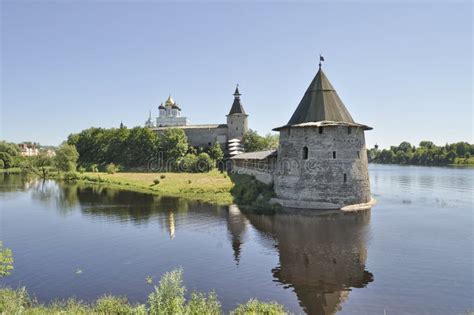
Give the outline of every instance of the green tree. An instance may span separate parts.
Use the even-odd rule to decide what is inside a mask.
[[[177,161],[185,155],[188,150],[188,143],[186,135],[182,129],[176,128],[171,128],[166,130],[160,138],[160,148],[163,152],[163,155],[168,162],[173,161]]]
[[[58,170],[66,172],[75,171],[77,166],[77,162],[79,158],[79,154],[77,151],[75,146],[65,143],[63,143],[56,151],[56,155],[54,158],[54,164]]]
[[[403,141],[405,142],[400,143],[399,147],[398,145],[398,150],[396,151],[402,151],[406,153],[412,151],[413,147],[409,142]]]
[[[195,172],[195,169],[198,159],[197,155],[190,153],[189,153],[179,160],[179,166],[178,170],[181,172]]]
[[[431,141],[422,141],[419,143],[419,147],[425,147],[429,149],[433,147],[434,147],[434,143]]]
[[[5,168],[11,168],[13,165],[13,158],[9,153],[5,152],[0,152],[0,160],[2,160]]]
[[[460,157],[464,157],[464,155],[468,152],[470,152],[470,145],[466,142],[459,142],[454,144],[453,144],[455,148],[457,156]]]
[[[266,145],[267,149],[277,149],[279,144],[279,136],[278,134],[274,134],[268,133],[265,137]]]
[[[266,150],[275,149],[278,147],[278,143],[279,139],[278,135],[268,134],[264,137],[259,135],[255,130],[250,130],[243,135],[242,143],[246,152],[250,152]]]
[[[137,127],[130,129],[130,131],[126,143],[123,145],[125,146],[124,151],[126,155],[123,161],[127,166],[134,167],[140,167],[147,166],[151,159],[156,156],[157,152],[157,148],[158,138],[155,132],[149,128]],[[123,132],[124,128],[119,130]]]
[[[224,155],[220,144],[216,141],[209,149],[209,153],[210,157],[216,161],[219,161],[223,159]]]
[[[382,163],[393,163],[394,161],[394,157],[395,155],[393,151],[385,149],[381,151],[379,158]]]
[[[13,270],[13,263],[14,261],[11,250],[3,247],[3,244],[0,240],[0,277],[3,277],[9,275],[11,270]]]
[[[54,162],[52,158],[44,151],[40,151],[38,155],[33,157],[29,160],[30,164],[29,163],[28,169],[39,176],[43,178],[47,178],[49,173],[50,168],[53,166]]]
[[[4,152],[9,154],[9,155],[13,157],[18,156],[20,155],[20,151],[17,145],[13,143],[9,143],[5,141],[0,141],[0,152]]]
[[[214,168],[215,164],[214,160],[206,153],[205,154],[204,152],[199,154],[197,160],[195,170],[197,172],[203,173],[208,172],[212,169]]]

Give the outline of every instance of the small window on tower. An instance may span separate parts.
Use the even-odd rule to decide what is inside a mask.
[[[303,147],[303,159],[306,160],[308,159],[308,154],[309,152],[308,147],[304,146],[306,147]]]
[[[350,134],[352,133],[352,128],[349,126],[347,130],[347,133]]]
[[[333,151],[333,159],[336,159],[336,151]]]
[[[319,134],[323,134],[323,127],[320,127],[318,128]]]
[[[344,174],[343,179],[345,184],[347,181],[347,174]]]
[[[357,151],[357,156],[359,160],[360,158],[360,153],[361,152]]]

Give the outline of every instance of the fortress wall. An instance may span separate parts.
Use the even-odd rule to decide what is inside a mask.
[[[323,133],[319,135],[319,129],[314,127],[285,129],[280,132],[280,144],[278,152],[278,160],[274,178],[275,190],[278,198],[306,202],[318,203],[325,208],[339,208],[346,205],[370,202],[371,197],[368,170],[368,165],[365,142],[364,129],[353,127],[348,135],[348,126],[332,126],[323,128]],[[308,158],[303,160],[303,149],[306,145],[308,149]],[[333,157],[334,151],[337,156]],[[344,182],[344,173],[346,178]]]
[[[255,177],[255,179],[265,184],[271,184],[273,181],[273,175],[272,173],[256,169],[255,169],[237,165],[239,164],[234,164],[233,167],[233,171],[238,174],[250,175]]]
[[[207,147],[213,144],[217,141],[224,145],[227,140],[227,127],[219,127],[217,128],[188,128],[184,129],[185,133],[188,138],[188,143],[192,146]]]

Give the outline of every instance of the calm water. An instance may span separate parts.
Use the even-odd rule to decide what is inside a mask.
[[[130,300],[143,302],[153,288],[144,281],[147,276],[158,278],[163,273],[179,266],[183,267],[185,284],[189,290],[206,291],[215,290],[227,311],[253,297],[277,301],[296,313],[327,314],[383,314],[384,310],[389,314],[459,314],[473,307],[473,197],[474,169],[458,169],[387,166],[370,166],[372,191],[379,204],[370,211],[358,213],[313,215],[264,215],[244,213],[235,207],[221,207],[100,187],[58,184],[52,181],[29,181],[18,175],[0,174],[0,238],[14,253],[15,269],[11,276],[0,280],[1,285],[25,286],[42,302],[73,296],[90,301],[106,293],[128,296]]]

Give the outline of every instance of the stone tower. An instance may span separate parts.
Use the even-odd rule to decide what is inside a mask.
[[[234,100],[230,111],[227,116],[228,136],[229,140],[235,139],[242,140],[243,135],[248,131],[248,116],[245,112],[240,100],[240,93],[237,84],[234,94]]]
[[[287,207],[318,209],[339,209],[348,205],[369,203],[371,199],[368,170],[368,164],[364,132],[373,128],[355,122],[319,65],[319,70],[309,86],[293,115],[286,125],[273,129],[280,132],[279,146],[276,169],[274,175],[274,187],[277,197],[275,201]]]

